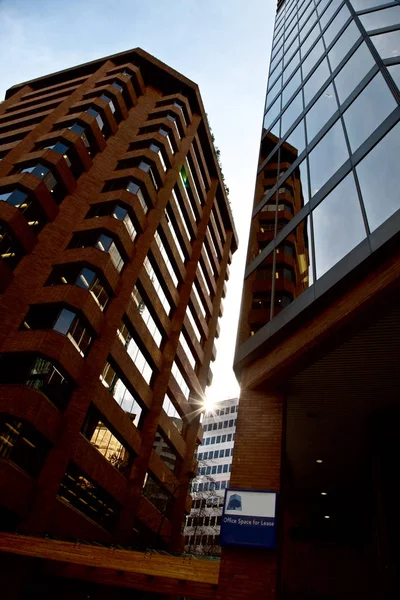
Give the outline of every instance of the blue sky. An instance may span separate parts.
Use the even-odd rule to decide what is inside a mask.
[[[217,345],[218,357],[213,366],[214,382],[211,393],[220,400],[235,394],[238,389],[231,368],[234,349],[251,207],[253,199],[258,149],[276,3],[274,0],[0,0],[0,99],[7,88],[20,82],[97,58],[139,46],[197,83],[221,154],[223,169],[230,192],[230,198],[240,241],[240,249],[234,256],[219,339]]]

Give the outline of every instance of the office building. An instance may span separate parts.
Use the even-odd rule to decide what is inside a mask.
[[[219,543],[220,526],[225,492],[229,485],[234,447],[238,401],[237,397],[216,403],[215,408],[205,414],[203,421],[203,438],[197,453],[198,466],[197,475],[192,484],[192,509],[186,520],[185,533],[185,551],[189,553],[214,556],[220,554],[221,549]]]
[[[172,550],[183,550],[182,523],[191,506],[189,486],[195,468],[194,453],[201,438],[200,415],[203,409],[203,392],[212,379],[210,364],[215,358],[215,345],[232,255],[238,245],[229,204],[197,85],[140,49],[134,49],[13,86],[0,106],[0,290],[0,521],[2,530],[134,547],[157,547]],[[162,449],[169,446],[168,460]]]
[[[399,554],[397,538],[400,527],[397,505],[399,486],[395,475],[399,459],[397,425],[400,412],[399,211],[398,161],[400,144],[400,3],[383,3],[376,0],[288,0],[278,4],[271,57],[235,363],[241,391],[230,486],[234,488],[278,491],[277,550],[270,551],[236,547],[223,547],[218,587],[221,598],[315,599],[396,598],[399,594]]]

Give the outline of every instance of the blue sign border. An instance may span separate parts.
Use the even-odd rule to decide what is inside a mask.
[[[275,490],[269,490],[234,488],[225,488],[223,512],[221,520],[220,541],[220,546],[238,546],[272,550],[276,548],[277,513],[279,492]],[[250,526],[226,523],[224,521],[227,497],[228,492],[238,492],[265,493],[274,494],[276,498],[275,513],[275,518],[268,518],[269,522],[273,521],[273,525],[268,527],[253,525]],[[268,517],[253,517],[250,515],[242,515],[238,511],[238,517],[250,519],[257,518],[257,520],[266,519]]]

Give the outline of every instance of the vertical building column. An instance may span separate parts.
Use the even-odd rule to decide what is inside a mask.
[[[198,374],[198,378],[201,385],[205,388],[207,384],[208,374],[213,351],[215,336],[217,328],[219,313],[221,305],[226,272],[229,261],[230,252],[232,243],[233,232],[229,230],[223,249],[223,255],[220,264],[220,272],[217,284],[215,296],[213,300],[213,311],[212,316],[208,324],[208,338],[204,345],[204,356],[202,364]]]
[[[142,428],[142,443],[140,455],[136,460],[132,475],[129,482],[129,499],[121,514],[117,535],[121,542],[130,535],[134,524],[135,514],[140,501],[143,483],[150,459],[154,441],[171,372],[172,365],[176,355],[180,336],[190,296],[196,275],[197,267],[204,241],[213,203],[219,183],[216,179],[211,184],[198,226],[196,238],[193,243],[191,257],[186,265],[186,277],[179,289],[179,302],[171,320],[170,335],[163,351],[163,363],[160,372],[156,377],[153,386],[152,408],[146,416]],[[174,514],[179,513],[179,517],[173,519],[180,536],[180,531],[189,480],[188,475],[188,466],[184,460],[178,478],[180,482],[175,495],[175,503],[179,509],[174,508]],[[194,429],[196,434],[199,426],[199,416],[190,422],[186,434],[187,456],[193,461],[194,447],[187,444],[193,435],[188,432]]]
[[[246,388],[246,370],[244,369],[241,379],[242,385],[236,431],[235,446],[230,483],[231,488],[280,491],[281,461],[283,425],[283,410],[284,402],[282,394],[271,390],[260,391]],[[219,582],[219,599],[224,600],[255,600],[275,600],[277,596],[277,551],[233,547],[223,547],[222,552]]]

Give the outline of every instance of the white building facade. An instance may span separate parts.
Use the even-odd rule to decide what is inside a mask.
[[[192,484],[192,495],[193,501],[191,513],[186,519],[185,534],[186,542],[185,551],[194,554],[216,555],[220,554],[219,538],[221,517],[225,490],[229,485],[233,454],[238,406],[238,398],[233,398],[219,402],[211,412],[206,413],[203,422],[203,440],[197,451],[198,467],[198,473]]]

